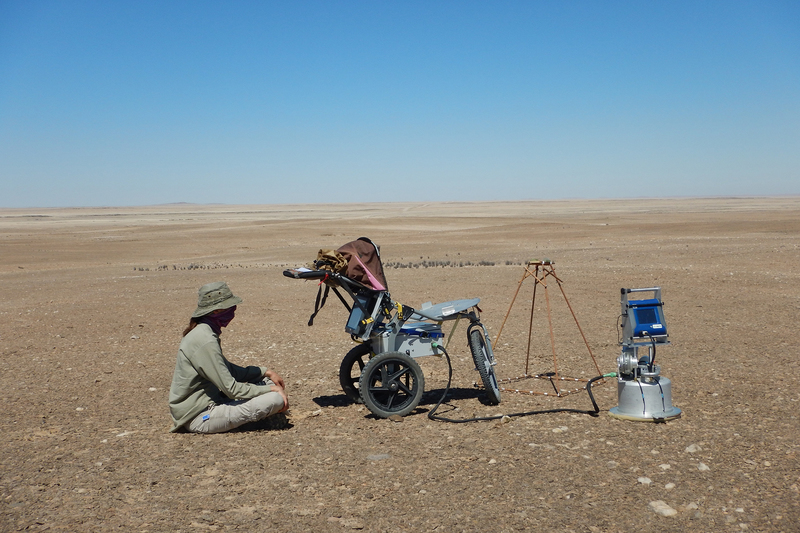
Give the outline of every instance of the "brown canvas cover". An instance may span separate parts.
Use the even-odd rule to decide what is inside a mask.
[[[329,270],[338,273],[345,274],[347,267],[347,261],[340,253],[335,250],[331,250],[319,249],[316,260],[312,262],[310,266],[312,269]]]
[[[376,290],[389,290],[381,263],[379,247],[366,237],[361,237],[342,246],[336,251],[347,260],[346,276]]]

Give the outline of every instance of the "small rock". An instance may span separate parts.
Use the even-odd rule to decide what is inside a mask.
[[[657,500],[649,503],[648,507],[658,515],[667,517],[676,515],[677,511],[661,500]]]
[[[699,445],[693,444],[692,444],[685,448],[685,452],[690,453],[695,453],[701,451],[702,451],[702,449]]]
[[[701,471],[708,471],[711,469],[707,465],[701,462],[701,463],[698,464],[698,470]]]
[[[688,504],[686,506],[687,511],[688,510],[695,510],[699,509],[698,503],[692,502]]]
[[[315,411],[305,411],[301,412],[291,413],[292,419],[298,421],[303,420],[308,418],[320,416],[323,412],[322,409],[319,409]]]
[[[131,338],[133,340],[134,340],[141,338],[137,335],[132,335]]]
[[[665,489],[667,490],[671,490],[674,489],[676,485],[673,483],[668,483],[665,485]]]
[[[153,387],[151,387],[148,389],[150,392],[154,392],[157,391],[157,388]]]
[[[82,407],[78,407],[74,410],[79,411],[84,411],[84,408]]]
[[[388,417],[388,421],[389,420],[396,423],[402,423],[404,420],[402,416],[398,415],[395,414]]]
[[[488,463],[489,464],[495,464],[497,463],[496,459],[490,459]]]
[[[671,465],[669,464],[662,464],[660,465],[659,465],[662,470],[667,470],[671,468]]]
[[[340,518],[340,524],[345,527],[352,529],[358,529],[356,530],[364,529],[364,525],[359,519],[353,518]]]
[[[652,482],[652,480],[650,478],[646,477],[639,477],[638,480],[638,482],[644,485],[649,486]]]

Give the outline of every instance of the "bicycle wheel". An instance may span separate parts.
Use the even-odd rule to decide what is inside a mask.
[[[501,400],[499,388],[492,364],[488,354],[485,338],[477,327],[469,331],[469,342],[470,348],[474,362],[479,373],[486,392],[489,403],[493,405],[499,404]]]

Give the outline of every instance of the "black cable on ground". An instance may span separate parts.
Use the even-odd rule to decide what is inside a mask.
[[[586,388],[593,406],[594,410],[583,410],[568,408],[563,408],[533,411],[498,415],[487,417],[476,417],[465,419],[452,419],[435,415],[436,412],[444,401],[451,386],[452,374],[452,365],[449,355],[442,345],[434,346],[441,350],[445,355],[448,365],[448,383],[442,396],[435,406],[427,413],[428,419],[453,423],[462,423],[480,421],[486,421],[502,419],[504,417],[519,417],[540,414],[568,412],[582,414],[587,414],[595,417],[599,415],[600,410],[596,402],[591,389],[592,384],[596,381],[606,377],[616,377],[617,373],[610,373],[594,377],[589,380]]]

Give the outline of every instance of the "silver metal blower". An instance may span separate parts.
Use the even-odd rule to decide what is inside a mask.
[[[621,289],[621,321],[622,337],[620,343],[623,352],[617,357],[618,373],[618,406],[609,409],[610,415],[616,418],[635,421],[664,422],[680,417],[682,411],[672,405],[671,380],[660,375],[661,367],[655,364],[656,347],[670,345],[663,309],[660,286],[651,288]],[[629,300],[629,294],[653,292],[653,299]],[[639,353],[647,349],[646,355]]]

